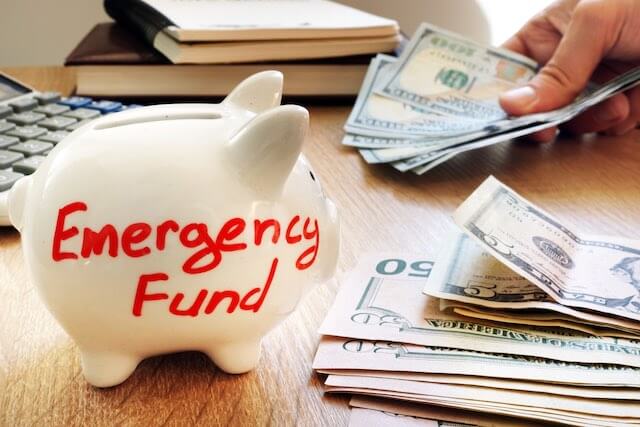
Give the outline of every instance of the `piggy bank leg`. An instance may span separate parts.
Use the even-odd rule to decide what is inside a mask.
[[[135,370],[141,359],[137,357],[125,354],[102,351],[93,351],[81,350],[81,361],[84,375],[87,381],[94,386],[99,387],[108,387],[117,385],[125,381]]]
[[[260,357],[261,347],[261,339],[255,339],[255,340],[235,342],[220,343],[214,348],[206,352],[215,364],[222,370],[228,373],[235,374],[244,373],[254,369],[257,365]]]

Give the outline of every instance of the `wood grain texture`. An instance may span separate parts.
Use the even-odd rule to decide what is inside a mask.
[[[355,150],[341,146],[342,127],[350,109],[346,106],[311,106],[311,131],[304,150],[329,197],[337,204],[342,220],[342,246],[337,279],[318,287],[300,304],[296,312],[264,339],[260,366],[252,373],[236,376],[221,373],[202,353],[185,353],[157,357],[144,361],[124,384],[110,389],[94,389],[83,380],[75,345],[46,310],[26,272],[18,233],[8,228],[0,229],[0,425],[190,425],[347,425],[348,416],[347,397],[323,396],[320,377],[311,371],[311,362],[320,336],[315,332],[332,302],[340,279],[366,251],[421,251],[435,256],[445,233],[453,225],[449,214],[490,173],[560,218],[586,232],[619,235],[640,239],[640,131],[623,137],[562,138],[550,146],[513,142],[463,154],[422,177],[398,173],[387,166],[366,166]],[[41,90],[72,91],[76,79],[72,70],[50,67],[3,70]]]

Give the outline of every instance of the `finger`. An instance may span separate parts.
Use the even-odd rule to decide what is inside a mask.
[[[518,53],[522,55],[529,56],[529,52],[527,47],[521,35],[521,33],[517,33],[505,42],[502,44],[502,48]]]
[[[531,81],[525,86],[514,89],[501,95],[500,104],[507,113],[514,115],[520,115],[551,110],[565,105],[572,101],[584,88],[604,53],[608,37],[607,30],[600,20],[602,3],[588,2],[577,5],[568,28],[551,59]]]
[[[613,126],[607,133],[611,135],[623,135],[636,128],[640,120],[640,87],[636,87],[627,92],[627,94],[630,110],[629,114],[626,120]]]
[[[575,134],[595,132],[600,132],[611,128],[625,121],[629,116],[630,108],[629,101],[624,94],[619,94],[589,109],[564,125],[563,129]]]
[[[540,64],[545,64],[552,56],[561,40],[562,35],[566,30],[570,21],[571,11],[574,9],[576,0],[566,0],[562,2],[555,2],[528,21],[517,33],[503,44],[503,47],[526,56],[534,60]]]
[[[613,127],[606,132],[607,135],[616,136],[621,136],[626,134],[636,128],[637,124],[637,121],[628,119],[623,122]]]
[[[535,133],[527,136],[525,138],[531,141],[541,143],[548,143],[553,141],[556,137],[558,133],[557,127],[552,127]]]
[[[542,18],[530,22],[517,33],[505,42],[502,46],[504,48],[531,58],[539,64],[545,64],[552,56],[560,42],[562,36],[560,32]]]

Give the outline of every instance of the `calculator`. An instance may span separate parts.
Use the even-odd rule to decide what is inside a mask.
[[[0,72],[0,226],[10,225],[7,208],[7,195],[12,186],[22,177],[34,173],[54,146],[66,138],[71,132],[104,115],[140,106],[135,104],[125,105],[119,102],[93,99],[79,96],[63,97],[57,92],[40,92]]]

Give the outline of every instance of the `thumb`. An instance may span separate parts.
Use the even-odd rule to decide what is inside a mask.
[[[598,4],[593,2],[579,3],[574,11],[566,32],[560,41],[552,57],[547,63],[527,85],[504,93],[499,98],[502,108],[510,115],[521,115],[552,110],[569,104],[586,86],[590,77],[605,53],[606,19],[602,15]]]

